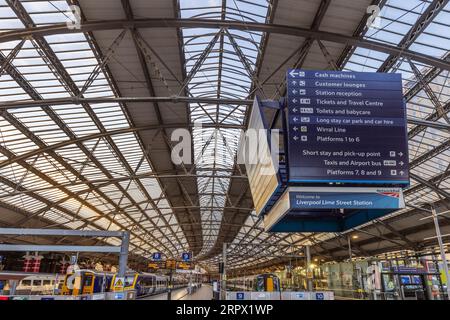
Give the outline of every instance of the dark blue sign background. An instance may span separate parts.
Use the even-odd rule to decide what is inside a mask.
[[[159,252],[154,252],[152,256],[152,259],[155,261],[160,261],[162,258],[162,254]]]
[[[191,259],[191,254],[189,252],[186,252],[182,253],[182,260],[185,261],[190,261]]]
[[[407,134],[405,105],[403,101],[401,74],[294,70],[287,70],[287,84],[289,171],[290,182],[339,182],[405,185],[409,183]]]

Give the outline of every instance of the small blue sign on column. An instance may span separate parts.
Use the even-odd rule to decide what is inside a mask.
[[[182,253],[182,260],[185,261],[190,261],[191,259],[191,254],[189,252],[186,252]]]
[[[155,261],[160,261],[162,258],[162,254],[159,252],[154,252],[152,256],[152,259]]]
[[[242,292],[237,292],[236,295],[236,299],[239,300],[244,300],[244,293]]]
[[[324,298],[324,293],[316,293],[316,300],[324,300],[325,296]]]

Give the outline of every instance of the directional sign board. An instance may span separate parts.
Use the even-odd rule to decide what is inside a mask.
[[[182,261],[190,261],[191,259],[191,253],[189,252],[183,252],[182,255]]]
[[[405,104],[403,100],[401,74],[326,71],[288,70],[287,75],[288,137],[290,182],[321,183],[338,182],[343,183],[405,185],[409,184],[407,134]]]
[[[158,269],[164,269],[165,267],[165,262],[163,261],[153,261],[148,263],[148,268],[151,269],[157,270]]]
[[[192,270],[194,269],[194,265],[190,262],[186,262],[185,261],[181,262],[177,262],[177,264],[176,268],[182,270]]]
[[[162,258],[162,253],[158,252],[154,252],[152,255],[153,262],[154,261],[160,261]]]
[[[176,268],[177,262],[174,260],[167,260],[165,263],[165,268],[168,269],[175,270]]]

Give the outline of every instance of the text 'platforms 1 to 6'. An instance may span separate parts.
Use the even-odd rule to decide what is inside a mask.
[[[346,182],[407,184],[409,180],[408,175],[408,161],[405,106],[402,93],[402,82],[400,74],[329,71],[287,70],[287,97],[289,132],[289,154],[290,180],[300,182]]]

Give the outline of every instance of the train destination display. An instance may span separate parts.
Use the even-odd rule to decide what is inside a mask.
[[[406,114],[403,98],[401,74],[389,73],[375,73],[328,71],[288,70],[287,77],[288,137],[290,182],[333,182],[391,184],[405,185],[409,183]]]

